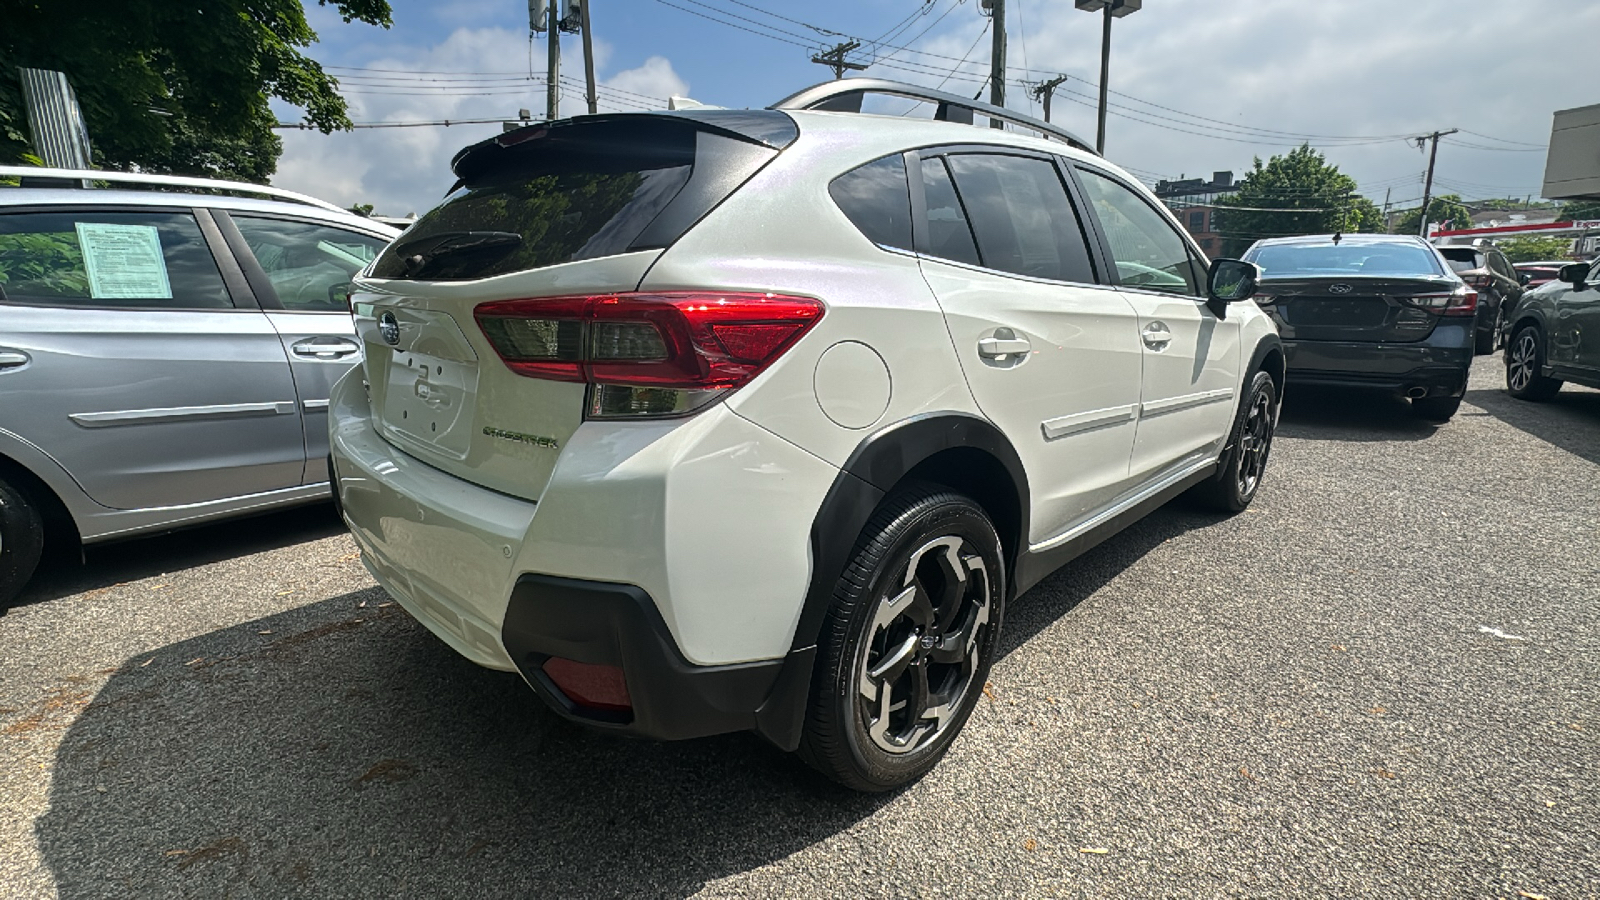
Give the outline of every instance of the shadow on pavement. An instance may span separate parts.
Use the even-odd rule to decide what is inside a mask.
[[[1440,426],[1415,418],[1406,399],[1381,391],[1297,385],[1291,383],[1286,389],[1277,436],[1303,439],[1360,442],[1415,441],[1429,439]]]
[[[592,733],[549,713],[515,675],[483,670],[457,656],[373,587],[188,640],[125,661],[71,725],[57,752],[48,811],[36,824],[38,843],[63,898],[167,896],[684,896],[717,879],[772,862],[844,831],[871,816],[894,795],[864,796],[841,790],[751,734],[656,744]],[[1175,505],[1159,511],[1049,578],[1013,606],[1001,652],[1010,653],[1163,541],[1216,519]]]
[[[1511,426],[1600,466],[1600,392],[1566,385],[1552,400],[1537,403],[1517,400],[1502,390],[1469,390],[1465,400]]]
[[[288,510],[189,528],[154,536],[85,547],[84,562],[76,559],[76,550],[45,559],[26,589],[10,605],[16,607],[143,578],[180,571],[229,559],[329,537],[345,530],[331,503],[320,503]]]

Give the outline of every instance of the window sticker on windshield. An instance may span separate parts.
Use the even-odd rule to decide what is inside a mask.
[[[76,229],[88,277],[91,299],[172,299],[171,288],[157,226],[77,222]]]

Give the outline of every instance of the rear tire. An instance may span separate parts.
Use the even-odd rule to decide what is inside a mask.
[[[1206,508],[1227,513],[1238,513],[1248,507],[1259,488],[1270,451],[1278,413],[1278,402],[1276,386],[1268,372],[1258,370],[1250,379],[1230,433],[1226,452],[1221,459],[1217,475],[1191,489],[1189,496],[1198,504]]]
[[[6,608],[32,576],[41,557],[44,540],[43,522],[38,511],[21,491],[4,481],[0,481],[0,612]]]
[[[1449,421],[1459,409],[1462,398],[1421,398],[1412,400],[1411,404],[1413,415],[1426,421],[1441,423]]]
[[[873,515],[836,589],[819,640],[819,657],[799,753],[809,765],[846,787],[871,792],[890,790],[918,779],[938,763],[970,715],[982,692],[996,651],[1006,595],[1006,577],[1000,540],[986,513],[971,498],[927,484],[894,492]]]
[[[1537,325],[1531,323],[1519,327],[1506,347],[1505,358],[1507,370],[1507,390],[1514,398],[1536,402],[1547,400],[1555,396],[1562,384],[1560,380],[1544,376],[1542,372],[1545,361],[1545,352],[1542,331]]]

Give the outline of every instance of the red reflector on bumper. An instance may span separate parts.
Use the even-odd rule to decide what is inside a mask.
[[[543,665],[543,670],[567,698],[577,705],[592,709],[614,712],[630,712],[632,708],[623,670],[617,666],[589,664],[552,656]]]

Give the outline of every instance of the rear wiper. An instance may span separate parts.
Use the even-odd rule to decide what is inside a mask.
[[[417,277],[431,264],[445,257],[489,250],[508,252],[523,243],[522,235],[510,232],[492,231],[458,231],[438,233],[414,239],[396,249],[401,255],[407,277]]]

